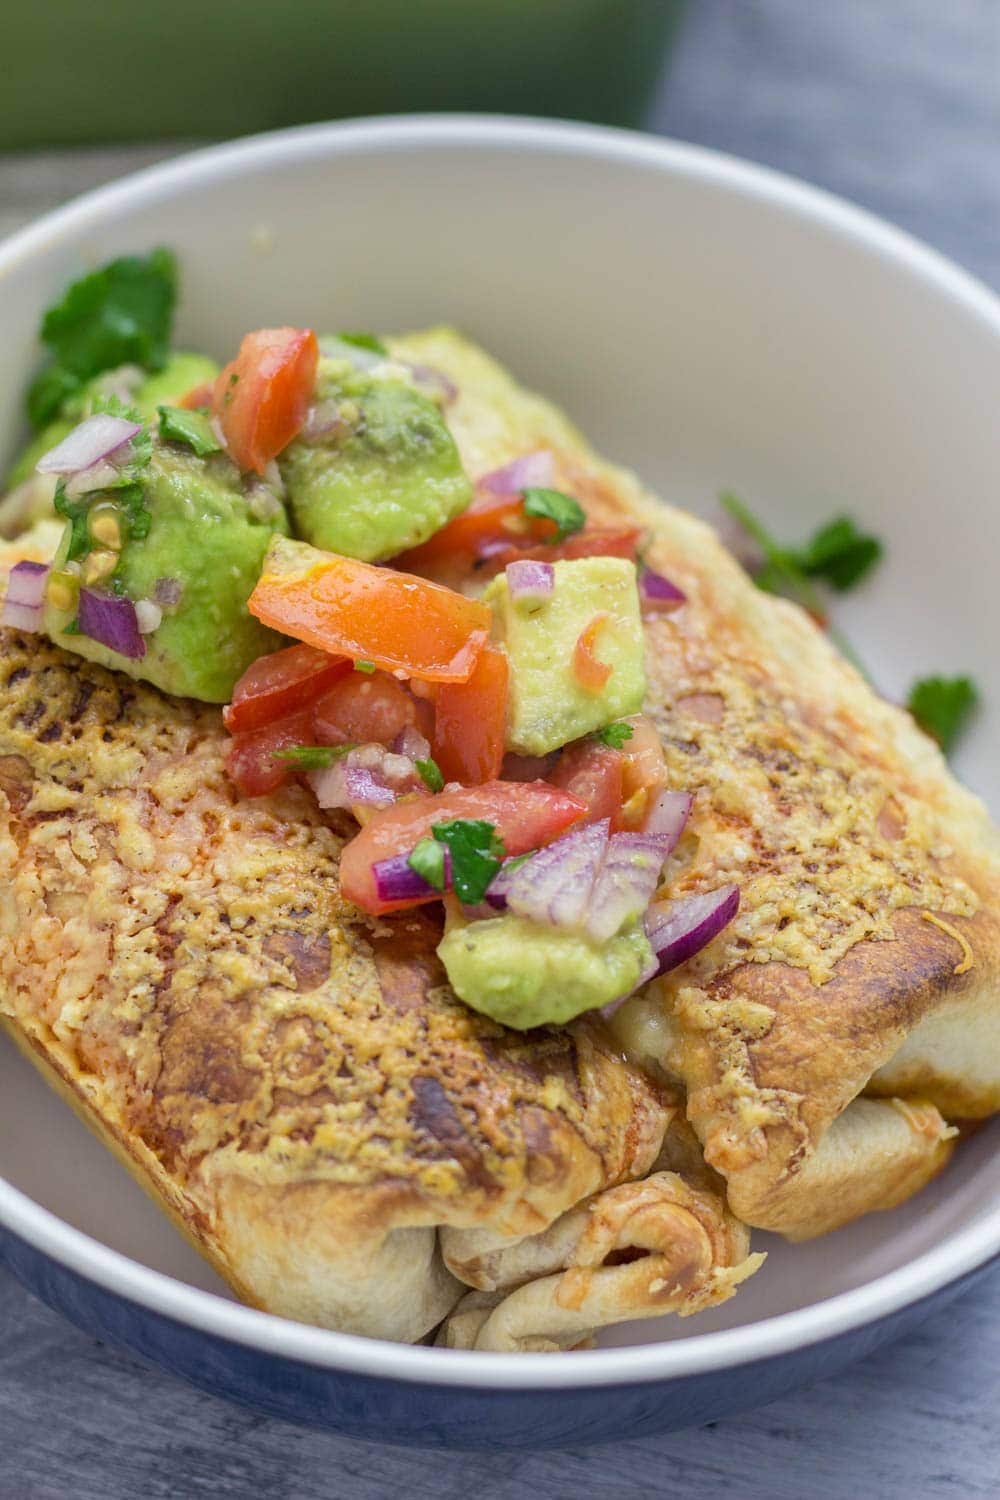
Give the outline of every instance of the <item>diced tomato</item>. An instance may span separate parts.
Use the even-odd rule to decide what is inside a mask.
[[[430,727],[433,715],[430,705],[417,699],[394,676],[381,672],[368,675],[353,670],[319,699],[314,708],[314,724],[317,743],[334,745],[345,743],[378,743],[389,747],[398,734],[408,727],[418,728],[424,734]]]
[[[230,455],[241,469],[259,472],[289,444],[303,425],[315,386],[318,361],[318,343],[313,330],[285,327],[253,331],[244,337],[236,358],[217,376],[213,393],[213,410],[221,424]]]
[[[224,758],[227,772],[242,795],[253,797],[272,792],[286,782],[296,772],[293,764],[275,757],[274,752],[312,742],[312,710],[307,708],[261,728],[237,733],[227,745]]]
[[[614,528],[586,528],[560,543],[520,547],[515,544],[492,551],[488,559],[489,570],[504,568],[511,561],[526,559],[547,561],[574,560],[594,556],[615,556],[635,561],[642,536],[641,529],[633,527]]]
[[[565,749],[547,779],[554,785],[581,799],[588,807],[588,822],[606,818],[617,822],[623,800],[623,782],[625,767],[625,756],[621,751],[591,740],[581,740]]]
[[[295,645],[263,656],[253,663],[234,686],[232,703],[223,710],[224,723],[231,733],[255,729],[287,715],[313,701],[341,677],[353,672],[353,663],[347,658],[334,656],[309,645]]]
[[[542,782],[520,783],[492,781],[480,786],[442,792],[435,796],[397,803],[375,814],[357,836],[346,845],[341,856],[340,878],[343,894],[367,913],[380,914],[421,903],[417,900],[384,902],[377,895],[373,865],[381,860],[409,852],[435,823],[457,819],[482,819],[494,825],[509,855],[523,853],[551,842],[587,812],[582,800]]]
[[[458,781],[465,785],[479,784],[499,777],[503,760],[507,713],[508,661],[503,650],[491,646],[483,648],[467,683],[440,684],[436,694],[434,756],[446,781]]]
[[[462,513],[438,531],[425,543],[397,558],[397,565],[407,571],[433,570],[442,560],[455,561],[471,566],[493,544],[513,543],[529,546],[557,533],[554,521],[544,517],[531,518],[524,515],[524,500],[520,494],[504,495],[482,494]]]
[[[574,676],[584,690],[595,694],[601,692],[611,675],[613,667],[597,658],[596,649],[599,636],[607,622],[608,616],[602,612],[595,614],[581,633],[575,645],[572,661]]]
[[[542,756],[521,755],[511,752],[504,756],[501,773],[501,780],[520,781],[548,780],[550,771],[556,759],[555,753]]]
[[[434,681],[467,681],[490,632],[491,616],[489,606],[416,576],[331,554],[322,554],[322,560],[301,572],[264,573],[247,603],[251,613],[277,630],[334,654],[370,661],[382,669]]]
[[[633,727],[633,735],[623,746],[622,753],[624,760],[621,810],[617,826],[624,828],[638,828],[642,826],[658,793],[668,784],[668,771],[659,734],[650,720],[641,714],[626,721]]]
[[[194,387],[181,397],[178,403],[180,407],[192,410],[202,408],[212,408],[214,394],[215,380],[204,382]]]

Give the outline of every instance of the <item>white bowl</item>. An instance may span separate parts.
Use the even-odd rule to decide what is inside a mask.
[[[444,319],[459,324],[562,405],[608,454],[638,469],[665,497],[711,515],[719,489],[733,486],[789,537],[799,537],[835,510],[848,509],[888,541],[888,558],[875,579],[838,612],[886,692],[901,697],[910,678],[935,670],[974,673],[987,703],[956,764],[966,780],[1000,807],[996,749],[1000,711],[997,477],[1000,473],[1000,304],[969,276],[899,232],[829,196],[753,166],[693,148],[612,131],[508,119],[413,117],[305,128],[193,154],[85,197],[0,246],[0,449],[13,452],[40,312],[73,276],[111,256],[164,243],[177,249],[183,274],[179,342],[225,355],[247,327],[279,323],[407,329]],[[5,1041],[0,1041],[0,1254],[29,1284],[85,1326],[124,1341],[207,1386],[290,1417],[399,1441],[512,1445],[617,1437],[716,1416],[828,1371],[900,1329],[1000,1253],[1000,1165],[995,1124],[963,1144],[949,1170],[911,1203],[804,1246],[757,1236],[772,1258],[726,1307],[686,1322],[670,1319],[615,1330],[595,1353],[510,1357],[391,1346],[293,1324],[241,1307]]]

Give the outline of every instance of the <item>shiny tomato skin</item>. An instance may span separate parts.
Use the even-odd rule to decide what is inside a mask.
[[[241,470],[263,473],[268,463],[289,444],[303,425],[315,387],[319,353],[314,331],[285,327],[257,330],[245,335],[236,358],[216,378],[213,395],[213,411],[221,425],[229,453]]]
[[[623,782],[625,758],[621,751],[590,740],[581,740],[565,749],[547,779],[554,785],[581,799],[588,806],[587,822],[605,819],[617,820],[623,800]]]
[[[296,773],[293,763],[276,758],[274,752],[300,745],[313,743],[312,710],[307,708],[258,729],[244,731],[233,736],[224,753],[226,770],[242,796],[255,797],[272,792],[289,780]]]
[[[437,898],[433,896],[387,903],[378,897],[372,867],[378,861],[409,852],[435,823],[459,819],[481,819],[495,826],[509,855],[523,853],[552,841],[587,812],[583,801],[542,782],[522,783],[492,781],[481,786],[449,790],[430,797],[401,802],[375,814],[357,836],[343,848],[340,869],[341,888],[345,897],[370,914],[381,914]]]
[[[368,674],[352,670],[317,701],[313,709],[316,742],[321,744],[376,743],[390,746],[398,734],[409,726],[425,733],[432,715],[428,703],[417,700],[393,675],[382,672]]]
[[[223,711],[224,726],[232,733],[256,729],[290,714],[314,701],[340,678],[353,671],[353,664],[349,659],[333,656],[309,645],[299,644],[263,656],[253,663],[235,684],[232,701]]]
[[[490,646],[482,649],[468,683],[440,684],[437,690],[433,746],[434,756],[446,781],[457,781],[465,785],[476,785],[499,778],[504,757],[509,669],[506,655],[501,649]]]
[[[524,559],[547,561],[574,560],[594,556],[613,556],[635,561],[642,535],[641,529],[633,527],[599,528],[583,529],[561,543],[536,545],[523,547],[516,544],[501,548],[491,554],[488,560],[488,570],[493,571],[505,567],[509,562]]]
[[[622,753],[624,762],[621,811],[616,826],[623,828],[638,828],[642,826],[658,793],[666,787],[669,777],[660,736],[650,719],[643,715],[638,715],[626,720],[633,728],[632,737],[623,744]]]

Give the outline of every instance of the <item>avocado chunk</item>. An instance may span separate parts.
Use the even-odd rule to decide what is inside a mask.
[[[122,395],[142,418],[152,418],[158,405],[174,403],[196,386],[215,378],[219,371],[218,365],[206,356],[197,353],[177,352],[171,355],[163,369],[153,374],[146,374],[137,366],[124,366],[94,377],[64,402],[59,415],[43,427],[18,455],[7,476],[7,489],[13,489],[30,479],[40,458],[61,442],[81,419],[89,414],[95,398],[112,393]]]
[[[85,496],[80,518],[67,524],[50,576],[44,619],[45,630],[57,644],[86,658],[150,682],[169,693],[221,704],[230,700],[235,681],[256,658],[278,647],[282,639],[253,618],[246,607],[274,531],[287,531],[287,517],[278,499],[258,485],[249,492],[234,464],[222,453],[200,458],[182,443],[169,443],[152,434],[151,455],[128,490],[112,489]],[[81,582],[98,592],[124,596],[142,606],[147,624],[151,613],[156,624],[143,636],[145,654],[134,660],[73,629],[78,608],[74,592]]]
[[[496,635],[507,651],[510,669],[507,748],[528,755],[544,755],[609,723],[640,711],[645,693],[644,648],[635,564],[625,559],[604,556],[555,562],[553,592],[543,601],[520,602],[511,598],[505,575],[497,576],[483,597],[493,606]],[[580,636],[599,616],[600,624],[594,627],[593,655],[612,669],[603,687],[595,692],[583,686],[574,671],[574,656]]]
[[[455,993],[472,1008],[511,1028],[523,1030],[546,1024],[564,1024],[580,1014],[624,997],[637,985],[653,958],[643,927],[635,922],[605,944],[595,944],[574,930],[549,927],[509,914],[468,923],[454,921],[437,949]]]
[[[278,459],[297,533],[317,547],[364,561],[380,561],[421,544],[467,506],[473,493],[454,440],[435,402],[415,388],[403,371],[384,363],[371,370],[353,368],[347,360],[321,359],[317,386],[316,407],[328,415],[329,429],[314,439],[296,438]]]

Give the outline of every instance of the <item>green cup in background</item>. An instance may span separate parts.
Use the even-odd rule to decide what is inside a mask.
[[[641,124],[685,0],[271,0],[165,0],[34,0],[34,4],[7,4],[0,30],[5,67],[0,99],[0,148],[178,137],[223,137],[305,121],[375,113],[460,109],[560,116],[621,124]]]

